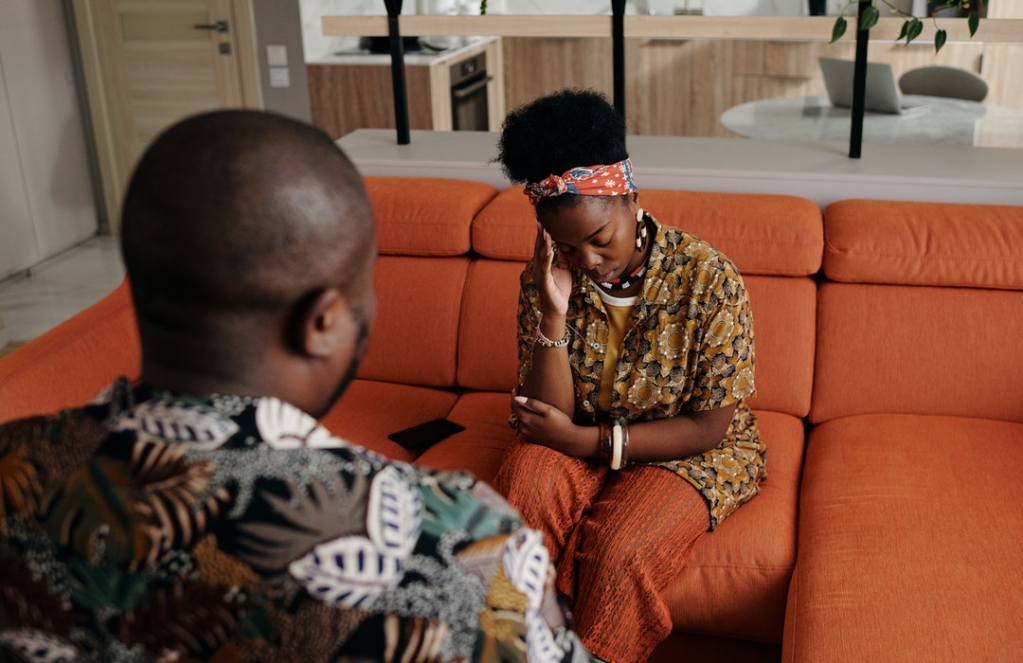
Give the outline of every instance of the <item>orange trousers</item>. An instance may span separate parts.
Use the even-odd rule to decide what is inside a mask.
[[[520,512],[526,524],[541,532],[558,574],[557,587],[572,607],[573,628],[592,654],[610,663],[642,663],[671,632],[672,620],[663,595],[669,583],[684,568],[693,544],[709,529],[709,513],[706,501],[689,482],[658,466],[632,465],[617,473],[592,461],[570,457],[549,448],[519,440],[511,447],[493,483]]]

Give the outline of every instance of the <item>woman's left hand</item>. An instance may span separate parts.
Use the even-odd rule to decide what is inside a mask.
[[[571,456],[583,458],[592,457],[596,450],[598,435],[595,428],[578,426],[561,410],[547,403],[517,395],[513,392],[511,407],[518,421],[517,430],[529,442],[542,445]]]

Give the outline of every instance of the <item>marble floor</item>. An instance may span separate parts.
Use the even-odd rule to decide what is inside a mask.
[[[0,317],[2,324],[0,331],[0,355],[38,336],[89,306],[114,290],[125,276],[117,238],[110,236],[97,236],[52,258],[24,272],[0,281]]]

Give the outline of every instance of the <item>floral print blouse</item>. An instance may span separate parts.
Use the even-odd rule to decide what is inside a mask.
[[[27,661],[402,661],[590,661],[552,594],[552,571],[538,533],[521,526],[518,516],[495,492],[469,475],[433,472],[389,460],[333,437],[309,415],[275,398],[179,395],[131,385],[121,378],[89,407],[0,425],[0,658],[11,651]]]
[[[694,485],[709,502],[711,529],[759,491],[759,484],[766,476],[766,447],[760,437],[756,419],[744,401],[755,394],[753,320],[744,282],[732,263],[709,244],[681,230],[660,225],[648,215],[657,228],[642,291],[638,296],[616,365],[611,410],[602,412],[597,408],[609,329],[606,310],[594,283],[574,270],[568,313],[570,344],[569,349],[575,393],[576,423],[586,425],[617,419],[639,422],[736,404],[735,415],[719,446],[701,455],[658,463]],[[536,328],[540,318],[539,295],[532,281],[532,264],[528,264],[522,274],[518,314],[519,384],[530,370]]]

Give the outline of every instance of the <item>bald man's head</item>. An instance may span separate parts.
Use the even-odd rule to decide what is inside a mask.
[[[318,288],[350,284],[353,271],[364,267],[366,253],[373,250],[373,215],[359,174],[338,147],[323,133],[308,125],[276,115],[250,111],[225,111],[200,115],[181,122],[160,136],[141,159],[130,184],[123,208],[123,251],[140,318],[159,325],[207,327],[226,316],[272,315]]]
[[[143,348],[143,380],[178,389],[231,389],[238,393],[274,393],[313,410],[323,408],[355,370],[372,322],[374,305],[370,274],[375,258],[373,215],[360,175],[344,154],[325,134],[307,124],[268,113],[238,110],[209,113],[186,119],[162,133],[141,158],[129,186],[122,212],[123,254],[135,302]]]

